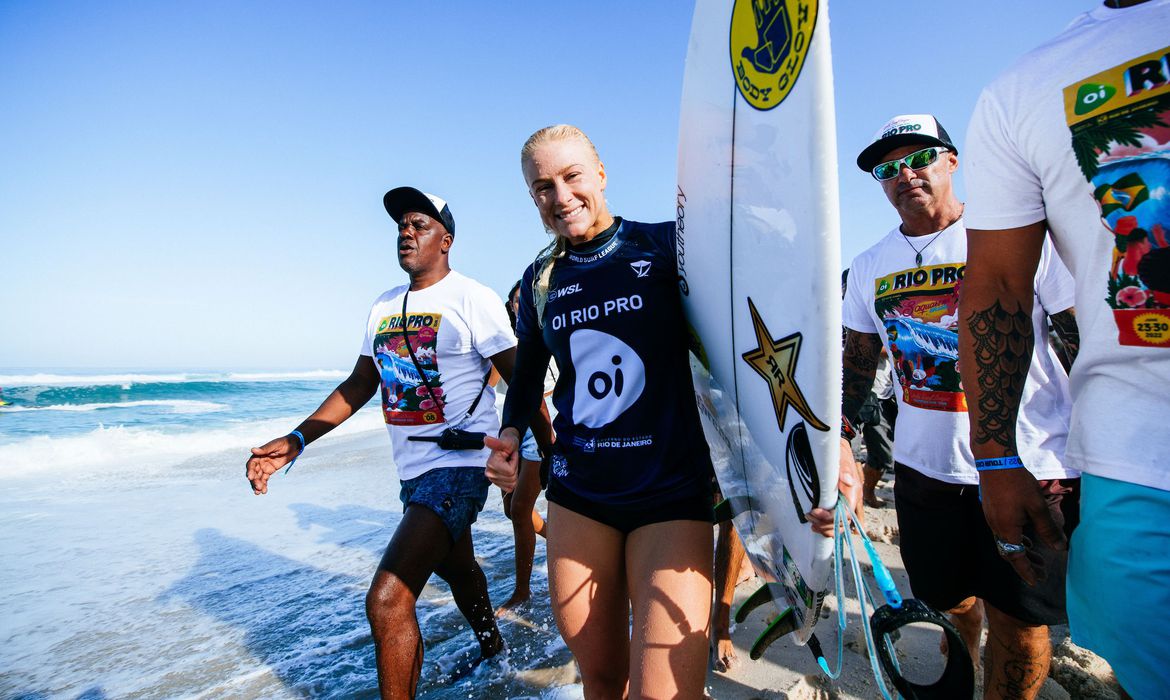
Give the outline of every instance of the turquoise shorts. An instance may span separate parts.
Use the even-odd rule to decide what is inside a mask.
[[[1073,642],[1106,658],[1122,686],[1133,698],[1170,698],[1170,645],[1166,637],[1170,622],[1170,512],[1170,492],[1121,481],[1082,474],[1081,519],[1071,541],[1067,582],[1067,608]]]

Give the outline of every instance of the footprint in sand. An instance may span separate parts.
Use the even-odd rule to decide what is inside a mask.
[[[819,676],[806,676],[790,687],[780,697],[784,700],[839,700],[840,696],[836,690],[823,678]]]

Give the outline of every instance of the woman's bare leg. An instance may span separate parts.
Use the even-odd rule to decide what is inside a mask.
[[[625,569],[625,538],[619,531],[550,502],[547,544],[550,596],[555,620],[561,634],[580,667],[586,700],[613,700],[626,697],[630,669],[629,622],[629,599]],[[708,573],[710,569],[710,527],[708,524]],[[710,585],[708,577],[707,600],[710,605]],[[706,648],[704,631],[702,646]]]
[[[702,698],[707,667],[708,637],[712,598],[713,532],[709,522],[679,520],[652,524],[637,529],[629,535],[626,544],[626,568],[634,619],[630,666],[630,695],[634,698]]]

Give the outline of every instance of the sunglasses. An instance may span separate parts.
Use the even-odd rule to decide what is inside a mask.
[[[930,147],[911,153],[903,158],[880,163],[871,170],[873,177],[880,181],[892,179],[898,176],[903,166],[908,167],[913,170],[920,170],[934,163],[940,154],[950,150],[943,147]]]

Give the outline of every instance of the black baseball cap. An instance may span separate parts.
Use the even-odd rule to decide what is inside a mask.
[[[909,114],[896,116],[886,122],[874,135],[871,143],[858,155],[856,162],[859,168],[867,173],[880,163],[883,156],[893,150],[902,146],[919,144],[945,147],[957,155],[958,151],[945,129],[932,114]]]
[[[391,218],[397,223],[406,212],[415,211],[423,213],[443,223],[449,234],[455,236],[455,224],[453,216],[446,201],[435,195],[427,193],[412,187],[405,186],[392,189],[384,195],[384,206]]]

